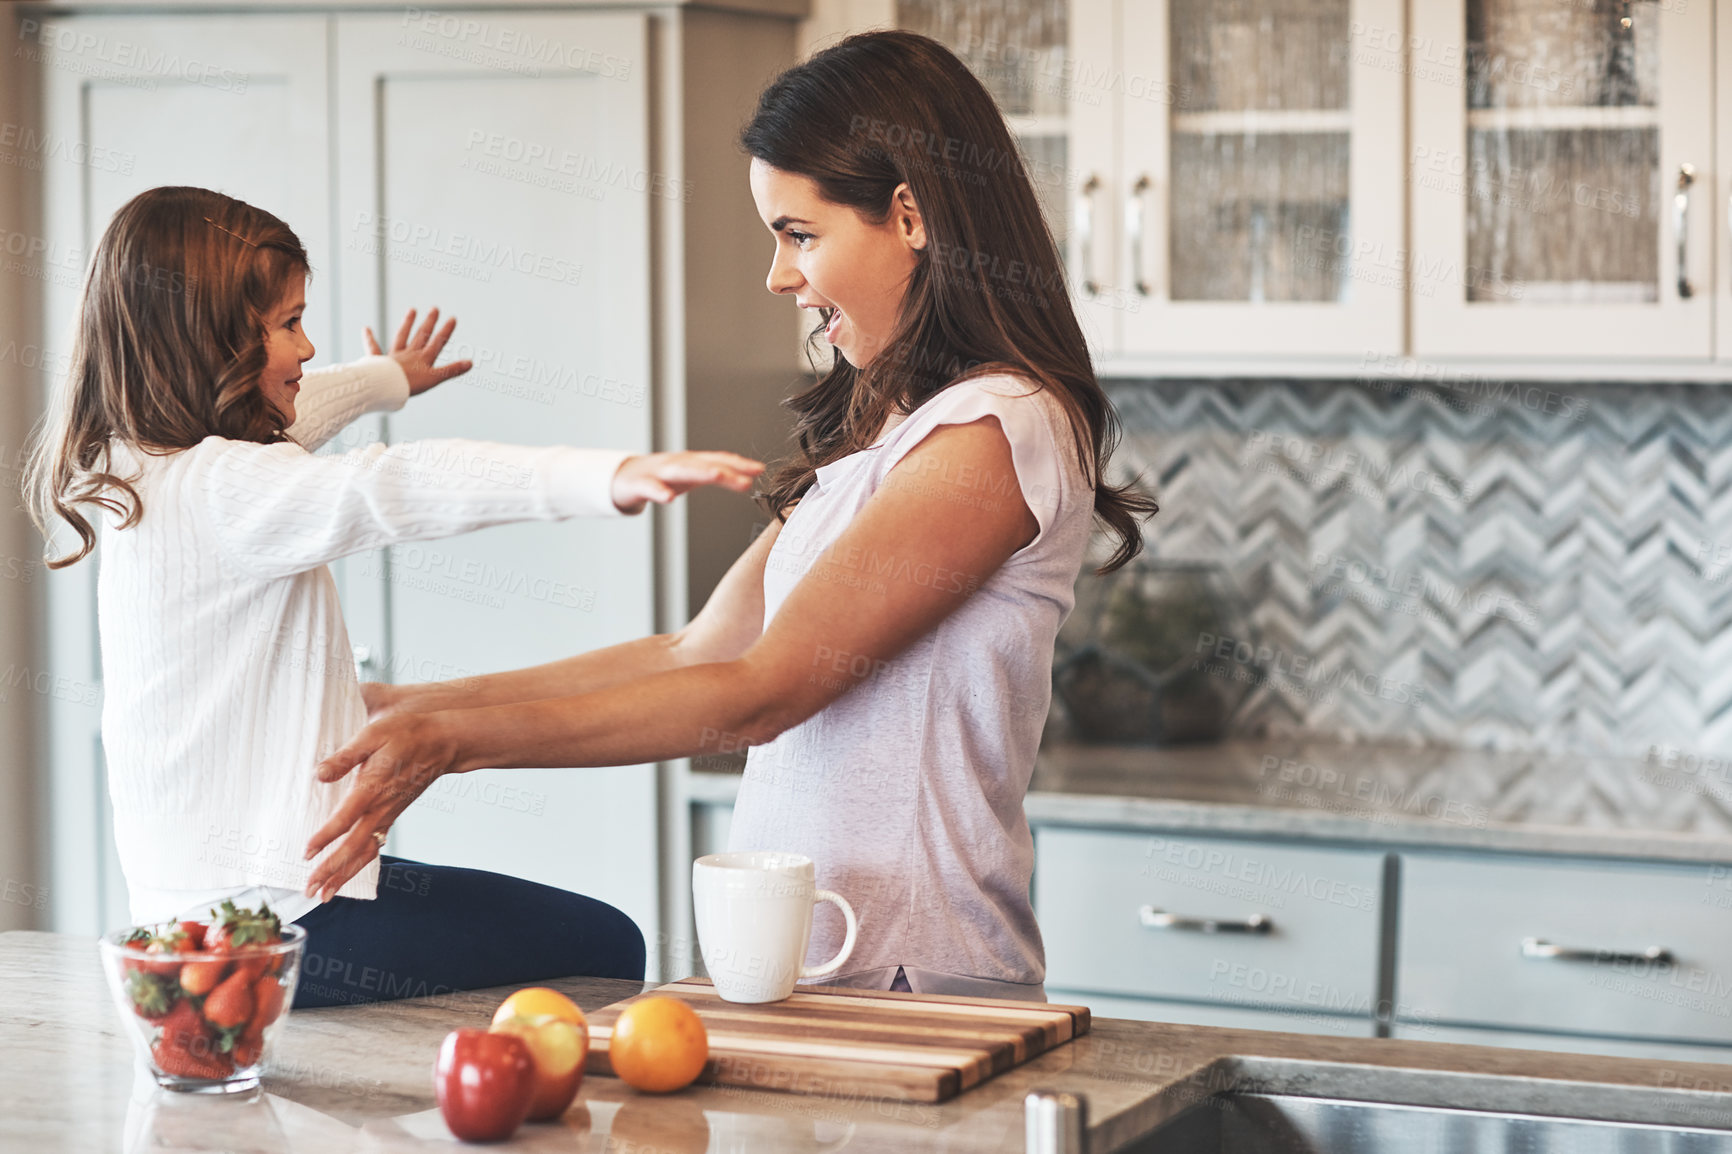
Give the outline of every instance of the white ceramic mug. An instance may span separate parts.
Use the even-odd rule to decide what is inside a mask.
[[[853,952],[857,934],[857,920],[849,903],[837,893],[816,889],[814,862],[802,855],[771,850],[707,855],[693,861],[694,910],[700,946],[707,970],[720,997],[731,1002],[758,1003],[778,1001],[790,996],[798,979],[834,974]],[[838,906],[846,921],[845,940],[836,956],[821,966],[807,967],[802,964],[808,947],[814,904],[826,900]]]

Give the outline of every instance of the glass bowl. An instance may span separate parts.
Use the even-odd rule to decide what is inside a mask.
[[[154,953],[124,944],[132,929],[117,930],[99,939],[102,964],[113,1001],[138,1052],[160,1086],[171,1090],[208,1093],[244,1093],[258,1086],[263,1063],[288,1014],[296,985],[307,932],[291,923],[281,927],[281,943],[246,946],[229,953]]]

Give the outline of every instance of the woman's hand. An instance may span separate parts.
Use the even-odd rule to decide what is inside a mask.
[[[419,330],[411,336],[417,310],[409,309],[396,334],[390,355],[403,369],[409,382],[411,396],[418,395],[449,379],[467,372],[474,366],[470,360],[456,361],[441,367],[435,367],[435,363],[455,328],[456,318],[450,318],[435,334],[434,329],[440,310],[434,307],[427,315]],[[384,355],[369,325],[364,331],[366,347],[371,355]]]
[[[369,723],[397,714],[434,712],[447,708],[459,708],[469,704],[454,697],[451,691],[466,688],[474,679],[448,683],[419,683],[403,685],[371,682],[363,682],[360,687]]]
[[[367,712],[367,720],[371,722],[400,711],[398,687],[387,683],[363,682],[360,687],[363,702]]]
[[[749,490],[754,480],[764,469],[763,463],[731,452],[707,451],[654,453],[629,457],[619,466],[613,479],[611,494],[615,507],[626,513],[638,513],[649,500],[664,505],[693,488],[713,484],[740,492]]]
[[[397,713],[369,723],[353,739],[314,769],[319,782],[336,782],[358,767],[352,789],[334,815],[310,839],[304,857],[309,860],[341,838],[335,849],[315,867],[304,892],[325,901],[379,854],[381,846],[374,833],[383,833],[419,795],[439,777],[457,768],[458,746],[442,713]]]

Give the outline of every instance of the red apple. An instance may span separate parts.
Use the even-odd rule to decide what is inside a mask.
[[[443,1041],[435,1063],[434,1080],[436,1095],[444,1120],[454,1136],[466,1141],[499,1141],[512,1135],[526,1117],[536,1090],[535,1064],[527,1046],[519,1037],[506,1033],[496,1034],[480,1029],[465,1028],[452,1031]]]
[[[529,1048],[536,1067],[537,1087],[528,1115],[530,1121],[544,1121],[560,1117],[573,1101],[581,1084],[588,1047],[586,1026],[544,1014],[531,1017],[511,1016],[496,1020],[490,1031],[519,1036]]]

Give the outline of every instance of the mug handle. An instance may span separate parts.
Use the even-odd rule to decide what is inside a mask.
[[[814,902],[829,901],[837,905],[845,918],[846,926],[845,939],[837,955],[825,964],[814,967],[801,966],[798,976],[802,978],[826,976],[835,973],[851,954],[857,938],[857,923],[855,914],[848,902],[836,892],[818,889],[814,894]]]

